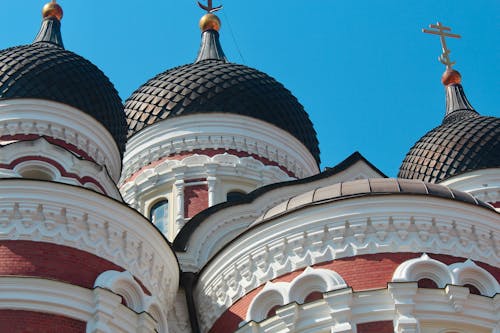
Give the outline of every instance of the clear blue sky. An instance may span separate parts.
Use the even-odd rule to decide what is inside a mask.
[[[383,0],[241,1],[226,0],[219,16],[222,20],[221,39],[226,54],[230,60],[264,71],[284,84],[304,105],[314,123],[320,143],[322,167],[335,165],[357,150],[388,175],[394,177],[405,154],[418,138],[441,122],[444,112],[444,91],[439,79],[445,67],[436,60],[441,51],[439,38],[421,33],[421,29],[439,20],[463,37],[459,40],[450,40],[451,58],[457,62],[455,68],[461,72],[465,91],[472,104],[481,114],[499,116],[499,110],[500,0]],[[154,75],[174,66],[192,62],[196,56],[200,40],[198,21],[203,13],[192,0],[135,1],[125,0],[90,1],[76,0],[58,0],[65,12],[62,29],[66,48],[87,58],[101,68],[110,78],[124,100],[138,87]],[[30,43],[38,31],[43,0],[23,0],[19,1],[4,1],[0,15],[0,48]],[[214,6],[222,3],[214,0]]]

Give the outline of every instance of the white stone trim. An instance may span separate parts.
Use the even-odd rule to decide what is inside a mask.
[[[137,133],[129,139],[124,157],[124,177],[127,178],[144,166],[163,157],[173,154],[201,149],[233,149],[257,155],[279,164],[295,174],[299,179],[318,173],[319,169],[314,158],[305,146],[297,139],[287,132],[269,123],[253,118],[234,114],[220,113],[209,113],[184,116],[158,122]]]
[[[146,313],[138,314],[122,304],[119,296],[107,290],[99,288],[92,290],[57,281],[30,277],[12,277],[2,276],[0,280],[0,309],[32,311],[63,316],[87,322],[87,333],[144,332],[151,332],[157,324]]]
[[[392,279],[393,282],[413,282],[418,281],[421,279],[430,279],[436,283],[439,288],[444,288],[447,284],[451,284],[453,280],[453,277],[447,265],[437,260],[430,258],[427,254],[423,254],[420,258],[411,259],[400,264],[394,273]]]
[[[458,175],[448,179],[440,183],[441,185],[445,185],[455,189],[469,193],[479,200],[486,202],[493,203],[500,201],[500,168],[492,168],[490,169],[486,169],[476,170]]]
[[[437,260],[430,258],[427,254],[423,254],[420,258],[411,259],[406,261],[399,265],[393,275],[392,282],[413,282],[424,278],[428,278],[436,282],[439,288],[444,288],[447,284],[460,285],[471,284],[478,288],[482,295],[491,297],[500,292],[500,284],[489,272],[475,264],[472,260],[468,259],[464,262],[452,264],[448,266]]]
[[[371,177],[380,177],[381,175],[377,173],[368,165],[361,160],[344,170],[327,177],[318,177],[318,179],[288,186],[278,187],[258,197],[252,203],[232,207],[228,207],[212,214],[199,226],[196,229],[190,237],[186,252],[178,252],[177,254],[183,271],[197,272],[223,247],[255,223],[260,216],[273,207],[287,200],[292,197],[297,196],[320,187],[324,187],[338,183],[354,180],[362,174]],[[239,169],[231,166],[230,170],[237,170]],[[125,201],[128,201],[124,194]]]
[[[484,295],[492,297],[496,294],[500,294],[500,284],[488,271],[477,265],[472,260],[468,259],[467,261],[450,265],[449,268],[452,273],[453,281],[452,279],[452,284],[459,285],[471,284],[474,286]]]
[[[86,189],[55,183],[37,181],[0,179],[0,240],[26,240],[47,242],[71,247],[85,251],[114,263],[129,271],[145,285],[160,301],[165,312],[169,310],[178,287],[179,275],[177,260],[166,241],[153,225],[139,214],[121,203]]]
[[[156,324],[159,332],[166,332],[168,325],[165,314],[161,309],[161,305],[155,297],[146,295],[140,285],[134,278],[130,272],[126,271],[121,272],[110,270],[100,274],[94,283],[94,288],[98,287],[110,290],[114,293],[123,297],[127,305],[127,307],[138,313],[146,312],[156,320]]]
[[[306,270],[296,277],[290,282],[267,282],[265,286],[253,299],[247,311],[246,321],[260,321],[266,318],[268,311],[274,306],[287,304],[291,302],[302,304],[307,296],[312,292],[325,292],[348,287],[345,282],[339,274],[331,270],[323,269],[318,269],[307,267]]]
[[[330,332],[343,332],[355,333],[358,324],[380,321],[393,321],[396,333],[420,332],[420,323],[436,323],[446,331],[460,325],[465,325],[479,329],[490,330],[498,329],[498,311],[500,307],[500,295],[491,298],[483,296],[470,295],[467,288],[454,286],[450,286],[444,289],[418,289],[416,283],[389,283],[388,289],[354,292],[348,288],[325,293],[323,299],[304,304],[291,303],[280,308],[276,311],[276,315],[263,321],[243,323],[237,333]],[[450,299],[464,299],[463,308],[459,311],[450,304]]]
[[[74,154],[59,146],[52,144],[42,137],[32,141],[18,141],[2,147],[0,145],[0,164],[11,164],[14,160],[28,156],[37,156],[49,159],[61,165],[66,172],[74,174],[79,178],[89,177],[95,180],[104,189],[105,193],[91,182],[82,183],[76,178],[63,176],[58,169],[49,163],[38,160],[31,160],[25,161],[17,165],[11,170],[2,169],[2,178],[16,178],[21,177],[27,170],[42,170],[49,173],[53,181],[89,188],[93,190],[107,195],[117,200],[121,201],[121,196],[114,182],[110,177],[106,169],[94,162],[78,158]]]
[[[233,180],[242,181],[251,191],[263,185],[293,179],[278,167],[265,165],[261,162],[251,157],[239,157],[226,153],[211,157],[196,154],[180,160],[165,160],[151,168],[144,169],[137,177],[129,180],[122,184],[120,190],[126,202],[147,217],[149,204],[168,193],[172,193],[172,220],[167,237],[172,240],[186,222],[184,215],[184,188],[197,183],[184,183],[184,180],[199,178],[206,178],[205,184],[209,185],[209,200],[213,205],[225,201],[225,195],[222,190],[225,184]],[[217,186],[213,183],[217,181]]]
[[[96,163],[106,166],[115,182],[119,180],[121,169],[121,157],[116,143],[106,128],[94,118],[76,108],[57,102],[39,99],[10,99],[0,101],[0,136],[21,134],[25,135],[32,134],[50,137],[64,141],[86,152]]]
[[[427,196],[390,194],[392,195],[367,196],[323,203],[287,214],[253,227],[218,253],[201,272],[195,295],[198,302],[205,305],[200,312],[200,320],[204,328],[211,327],[217,318],[238,299],[257,287],[284,274],[320,263],[351,256],[389,252],[424,252],[446,254],[458,257],[468,258],[500,267],[500,214],[487,209],[453,200]]]

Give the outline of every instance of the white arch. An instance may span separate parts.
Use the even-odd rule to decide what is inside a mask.
[[[392,282],[403,282],[418,281],[422,279],[431,279],[437,284],[439,288],[443,288],[448,284],[452,284],[452,277],[447,265],[446,265],[439,261],[432,259],[425,253],[419,258],[411,259],[406,261],[399,265],[393,275]]]
[[[346,288],[347,286],[345,282],[339,274],[333,271],[325,269],[314,269],[308,266],[305,271],[294,279],[289,286],[289,299],[298,303],[303,303],[306,297],[313,292],[319,292],[323,293],[331,290]]]
[[[489,272],[475,264],[472,260],[468,259],[467,261],[450,265],[449,268],[452,274],[452,283],[458,285],[463,285],[470,284],[474,286],[484,295],[492,297],[497,293],[500,293],[500,286],[498,282]]]
[[[288,283],[280,282],[276,283],[268,282],[265,286],[263,290],[253,299],[247,311],[246,321],[251,321],[251,320],[259,322],[266,319],[268,313],[274,306],[279,305],[284,305],[288,303]]]
[[[145,295],[141,287],[135,280],[131,273],[127,271],[121,272],[109,270],[100,274],[94,283],[94,287],[106,288],[123,297],[128,307],[138,313],[146,310],[145,308],[147,295]]]

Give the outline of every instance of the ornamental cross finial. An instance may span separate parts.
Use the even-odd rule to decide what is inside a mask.
[[[222,5],[215,7],[213,7],[212,0],[207,0],[208,4],[207,6],[206,6],[202,4],[198,1],[198,3],[199,7],[205,10],[209,13],[213,13],[221,9],[222,9]]]
[[[438,58],[439,61],[445,65],[446,65],[447,69],[451,69],[451,67],[456,63],[451,61],[449,55],[451,52],[447,47],[445,37],[460,38],[461,36],[457,34],[450,33],[451,29],[452,28],[443,26],[439,21],[437,24],[431,24],[428,26],[432,29],[436,29],[438,30],[421,29],[425,33],[439,35],[442,47],[443,52]]]

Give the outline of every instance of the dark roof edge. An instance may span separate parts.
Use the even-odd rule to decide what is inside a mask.
[[[186,246],[191,236],[201,224],[203,221],[219,211],[229,207],[238,205],[249,204],[266,193],[276,189],[290,186],[299,185],[327,178],[343,171],[347,169],[359,161],[363,161],[377,172],[384,178],[389,178],[357,151],[332,168],[328,168],[324,171],[318,174],[305,178],[266,185],[255,190],[245,195],[239,200],[235,202],[224,202],[208,208],[195,215],[191,220],[187,222],[177,235],[172,244],[173,250],[182,252],[186,251]]]

